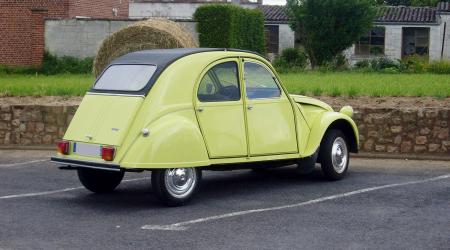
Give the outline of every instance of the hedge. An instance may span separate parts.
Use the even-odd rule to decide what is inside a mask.
[[[197,31],[199,34],[200,47],[229,48],[234,48],[254,51],[265,54],[264,27],[264,18],[262,12],[257,9],[246,9],[235,5],[227,4],[208,4],[199,7],[194,14],[194,19],[197,23]]]

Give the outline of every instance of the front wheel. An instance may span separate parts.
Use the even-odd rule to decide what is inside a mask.
[[[321,167],[322,171],[327,179],[332,180],[337,180],[341,179],[346,175],[350,158],[348,148],[348,144],[345,136],[343,132],[339,130],[333,129],[327,132],[320,146],[320,151],[319,155],[321,163]]]
[[[78,169],[78,176],[80,181],[84,187],[91,191],[95,193],[102,193],[111,192],[119,185],[122,180],[124,176],[124,172],[122,171],[119,172],[103,170],[91,169]]]
[[[164,169],[152,170],[152,188],[156,195],[165,205],[170,206],[179,206],[183,205],[192,199],[192,198],[198,190],[199,188],[202,174],[200,168],[173,168],[171,169]]]

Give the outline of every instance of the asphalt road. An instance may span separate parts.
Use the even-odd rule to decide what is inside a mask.
[[[307,177],[297,177],[290,167],[270,170],[261,174],[246,170],[226,172],[205,172],[200,192],[193,202],[184,207],[172,208],[164,207],[153,197],[148,173],[126,174],[127,181],[122,183],[114,194],[95,195],[80,187],[75,171],[63,171],[47,161],[48,152],[30,151],[3,151],[0,155],[0,249],[450,249],[450,162],[352,159],[348,177],[338,182],[325,182],[319,170]]]

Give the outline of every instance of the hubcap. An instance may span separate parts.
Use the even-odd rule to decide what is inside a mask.
[[[177,168],[173,169],[167,169],[165,173],[165,184],[168,192],[173,196],[177,198],[183,198],[187,196],[191,193],[195,186],[197,182],[197,176],[193,168]]]
[[[335,170],[339,174],[344,172],[347,166],[348,156],[348,152],[346,143],[344,139],[340,137],[337,137],[333,143],[331,153],[332,163]]]

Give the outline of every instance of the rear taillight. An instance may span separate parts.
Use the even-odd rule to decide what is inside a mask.
[[[101,149],[101,151],[102,159],[106,161],[112,161],[114,159],[115,149],[114,147],[103,146]]]
[[[61,141],[57,142],[57,147],[58,153],[65,155],[68,155],[69,153],[69,148],[70,146],[69,141]]]

